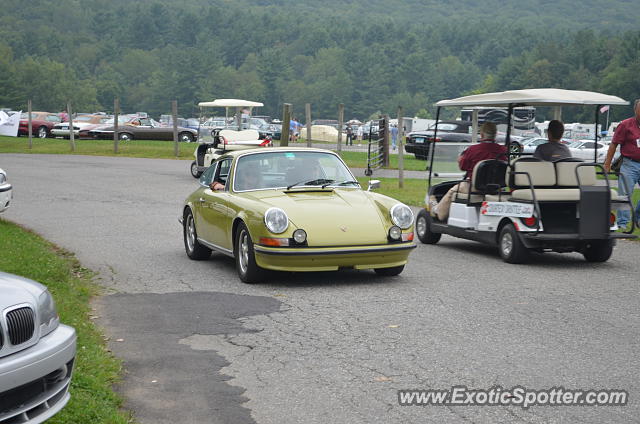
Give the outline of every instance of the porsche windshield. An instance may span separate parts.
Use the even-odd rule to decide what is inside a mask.
[[[352,174],[340,159],[335,154],[319,152],[285,151],[279,152],[257,153],[243,156],[238,159],[235,167],[233,185],[233,191],[242,191],[266,189],[317,186],[358,186]]]

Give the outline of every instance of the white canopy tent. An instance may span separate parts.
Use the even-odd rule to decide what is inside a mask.
[[[618,97],[595,92],[548,88],[538,89],[512,90],[507,91],[466,96],[448,100],[439,101],[435,105],[439,107],[468,106],[487,106],[506,107],[514,105],[539,106],[589,105],[627,105],[630,103]]]
[[[217,99],[210,102],[201,102],[197,105],[200,107],[264,107],[263,103],[244,100],[238,99]]]

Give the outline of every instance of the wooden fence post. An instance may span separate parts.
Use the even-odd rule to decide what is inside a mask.
[[[177,100],[173,100],[172,103],[172,114],[173,128],[174,150],[174,156],[177,158],[179,155],[178,127],[177,114]]]
[[[404,182],[404,166],[403,153],[404,149],[403,144],[404,133],[403,128],[403,110],[400,105],[398,108],[397,118],[398,122],[397,127],[397,136],[398,160],[398,167],[399,171],[398,186],[399,188],[403,188]]]
[[[280,146],[288,146],[289,139],[290,133],[291,108],[292,105],[289,103],[284,103],[283,108],[282,128],[281,135]]]
[[[118,129],[119,113],[119,99],[115,97],[114,102],[114,130],[113,134],[114,146],[114,153],[118,155],[118,151],[119,145],[118,147],[119,139]]]
[[[312,147],[312,142],[311,121],[311,105],[310,103],[306,103],[305,107],[306,117],[306,129],[307,147]]]
[[[75,152],[75,139],[73,129],[73,118],[71,106],[71,102],[68,102],[67,105],[68,122],[69,128],[70,134],[69,132],[70,140],[70,146],[71,152]]]
[[[340,153],[342,149],[342,129],[344,118],[344,104],[340,102],[338,109],[338,128],[337,149],[338,153]]]
[[[28,101],[28,133],[29,145],[29,149],[32,149],[33,145],[32,134],[32,101],[30,98]]]

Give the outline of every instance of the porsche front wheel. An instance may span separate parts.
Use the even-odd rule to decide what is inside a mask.
[[[251,237],[245,223],[240,223],[236,233],[236,238],[234,246],[235,250],[234,254],[236,262],[236,268],[240,279],[245,283],[255,283],[259,281],[261,268],[256,263],[255,258],[255,254]]]
[[[184,216],[183,223],[183,236],[186,253],[189,258],[193,260],[203,260],[209,258],[211,254],[211,250],[198,242],[195,222],[192,211],[188,209]]]

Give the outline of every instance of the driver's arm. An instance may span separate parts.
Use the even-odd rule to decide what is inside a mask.
[[[609,173],[611,169],[611,165],[613,157],[616,151],[618,145],[612,142],[609,147],[607,153],[603,166],[606,173]]]

